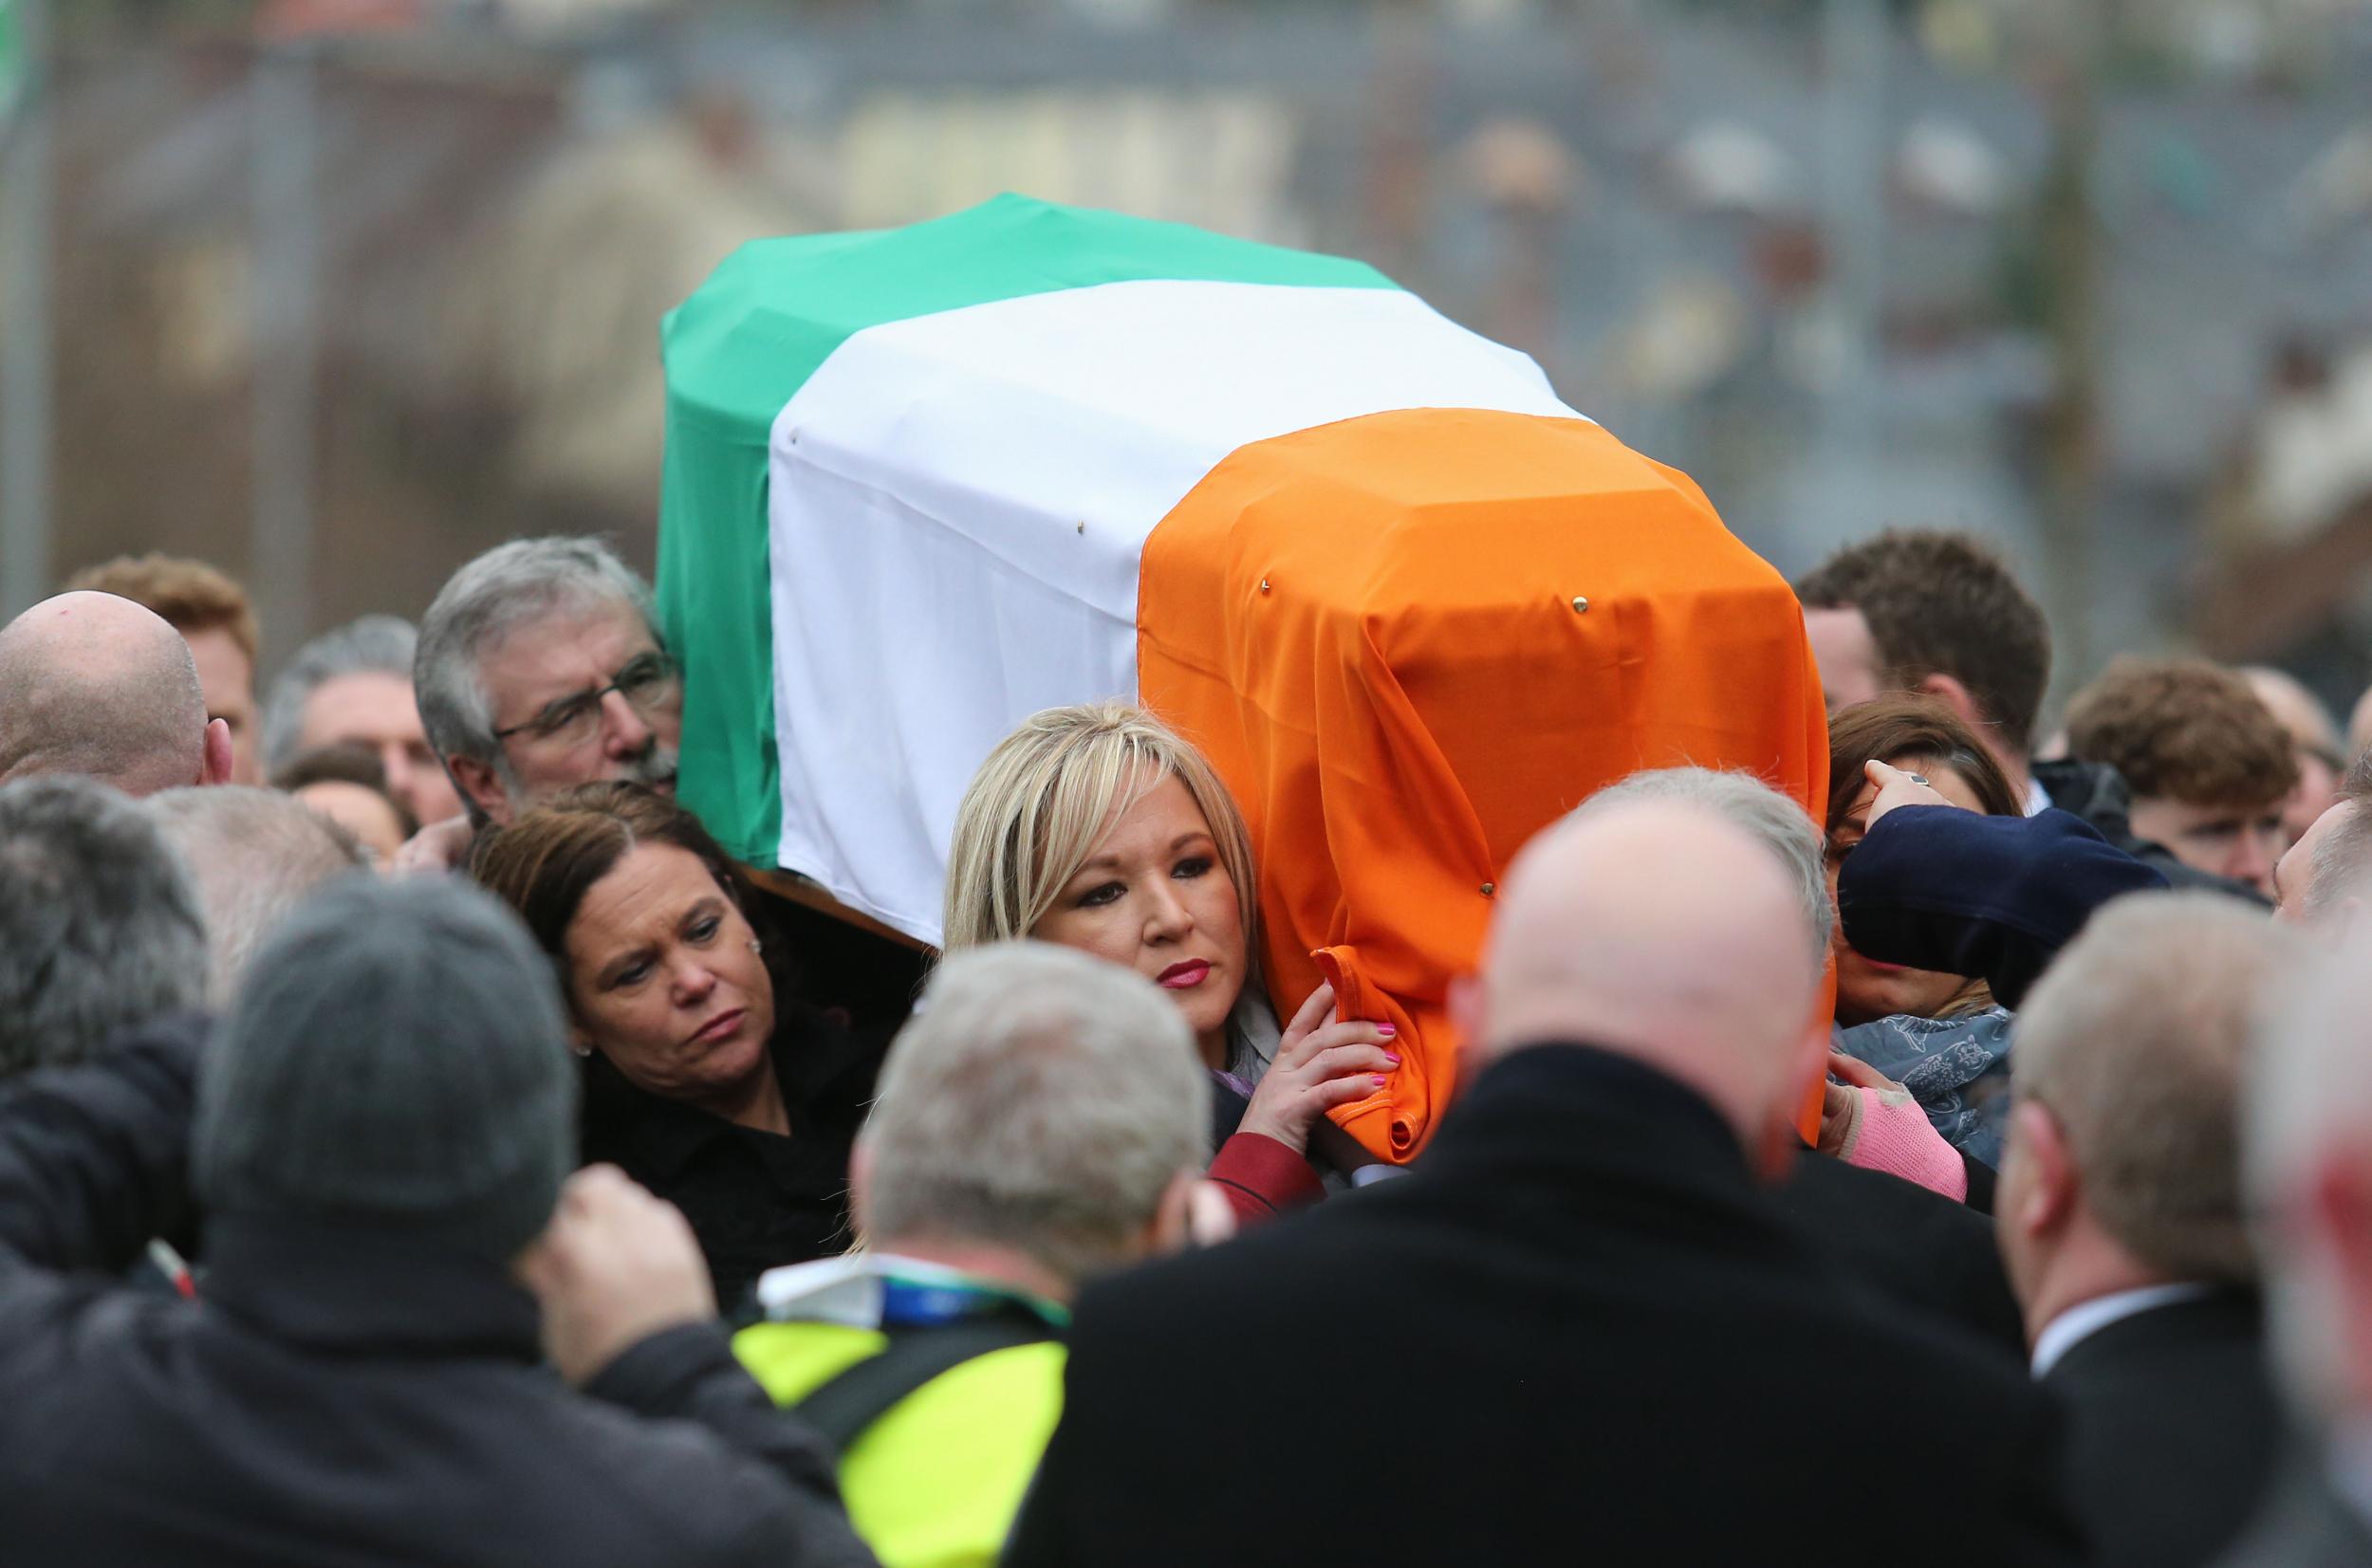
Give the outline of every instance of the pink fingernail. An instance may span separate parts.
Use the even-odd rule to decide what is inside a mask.
[[[1378,1033],[1388,1038],[1397,1034],[1396,1025],[1386,1023],[1376,1025]]]
[[[1373,1075],[1371,1081],[1378,1087],[1385,1086],[1388,1080],[1384,1075]]]
[[[1394,1066],[1399,1065],[1401,1061],[1400,1057],[1390,1052],[1386,1052],[1387,1061],[1391,1062]]]

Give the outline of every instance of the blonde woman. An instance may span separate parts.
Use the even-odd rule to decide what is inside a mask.
[[[945,896],[943,948],[948,952],[1024,935],[1074,948],[1133,969],[1167,991],[1184,1014],[1215,1083],[1220,1151],[1210,1171],[1247,1220],[1323,1192],[1308,1157],[1312,1134],[1325,1135],[1325,1111],[1369,1096],[1397,1063],[1390,1024],[1332,1021],[1333,991],[1321,986],[1279,1034],[1257,980],[1257,894],[1248,835],[1233,800],[1201,753],[1145,710],[1110,702],[1046,710],[1024,722],[995,748],[971,783],[958,811]]]

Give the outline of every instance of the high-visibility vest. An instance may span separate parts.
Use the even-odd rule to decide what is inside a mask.
[[[851,1522],[887,1568],[993,1568],[1061,1412],[1066,1349],[1056,1339],[991,1350],[938,1374],[896,1404],[843,1448],[840,1485]],[[793,1407],[855,1365],[880,1354],[890,1342],[882,1331],[825,1322],[762,1322],[740,1330],[732,1338],[735,1355],[779,1406]]]

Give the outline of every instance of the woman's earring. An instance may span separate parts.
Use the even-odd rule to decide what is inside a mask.
[[[762,949],[762,941],[754,937],[750,940],[749,945],[750,951],[754,954],[760,952]]]
[[[588,1058],[593,1054],[590,1046],[572,1043],[569,1048],[576,1055],[581,1058]]]

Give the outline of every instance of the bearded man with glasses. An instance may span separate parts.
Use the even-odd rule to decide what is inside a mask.
[[[639,747],[625,753],[630,766],[639,767],[656,753],[657,725],[679,717],[680,688],[675,664],[664,653],[651,651],[637,655],[604,686],[580,691],[544,705],[529,720],[494,730],[495,740],[506,741],[525,734],[535,747],[553,756],[581,752],[594,741],[611,736],[648,736],[647,742],[627,742]],[[607,723],[617,716],[605,700],[613,695],[623,698],[634,721],[621,726]],[[663,792],[673,791],[673,772],[646,782]]]
[[[433,602],[423,624],[415,667],[417,696],[427,735],[463,799],[472,824],[505,824],[529,804],[573,785],[604,781],[633,782],[672,792],[681,712],[681,684],[653,624],[648,589],[607,547],[589,539],[547,538],[511,542],[481,555],[455,573]]]
[[[467,816],[425,826],[397,858],[398,872],[458,868],[481,829],[507,826],[529,808],[577,785],[616,780],[674,794],[683,700],[682,677],[658,635],[647,584],[598,540],[557,537],[514,541],[487,551],[460,568],[440,590],[422,621],[414,668],[417,705],[428,739],[463,801]],[[886,1031],[903,1020],[921,975],[920,954],[802,903],[762,895],[753,913],[783,960],[783,976],[797,998]]]

